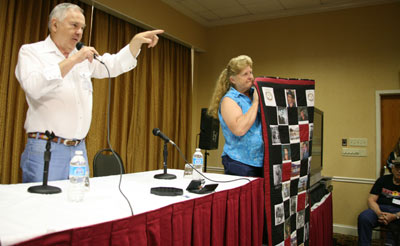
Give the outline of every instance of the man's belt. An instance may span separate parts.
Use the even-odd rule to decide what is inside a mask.
[[[80,144],[83,140],[75,140],[67,139],[55,136],[51,141],[56,143],[63,144],[66,146],[76,146]],[[44,140],[48,140],[48,137],[44,134],[46,133],[28,133],[28,138],[40,139]]]

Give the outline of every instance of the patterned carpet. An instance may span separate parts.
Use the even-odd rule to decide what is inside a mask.
[[[357,242],[358,238],[357,236],[347,235],[340,234],[336,233],[333,234],[334,241],[333,245],[336,246],[357,246]],[[382,245],[384,244],[380,244],[379,240],[373,240],[371,246],[377,246]]]

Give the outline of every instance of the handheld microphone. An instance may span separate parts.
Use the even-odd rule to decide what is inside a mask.
[[[176,144],[172,141],[165,135],[159,130],[161,129],[155,128],[154,128],[152,132],[153,132],[154,135],[159,137],[165,141],[166,142],[168,142],[172,144],[173,145],[174,145]]]
[[[78,51],[85,46],[83,42],[78,42],[76,45],[76,47]],[[93,55],[94,59],[95,59],[102,63],[104,63],[98,59],[96,54]]]
[[[76,45],[77,50],[79,50],[85,45],[81,42],[78,42]]]

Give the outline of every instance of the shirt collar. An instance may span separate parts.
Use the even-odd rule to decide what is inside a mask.
[[[231,86],[230,89],[231,94],[235,97],[239,97],[241,93],[237,91],[234,87]]]
[[[45,52],[52,53],[56,53],[56,54],[61,56],[64,57],[64,56],[60,50],[58,48],[54,42],[51,38],[50,35],[48,35],[44,42],[44,47],[43,51]],[[77,52],[77,50],[78,49],[74,48],[69,55],[69,56]]]
[[[230,92],[231,92],[233,96],[239,98],[241,96],[248,97],[242,93],[238,92],[235,88],[231,86],[230,88]],[[250,95],[254,94],[253,93],[254,89],[252,86],[250,89]]]

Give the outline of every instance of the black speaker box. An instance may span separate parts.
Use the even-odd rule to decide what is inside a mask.
[[[211,150],[218,149],[219,129],[219,120],[212,117],[207,114],[207,108],[202,108],[201,113],[200,137],[199,144],[199,148],[206,150]]]

